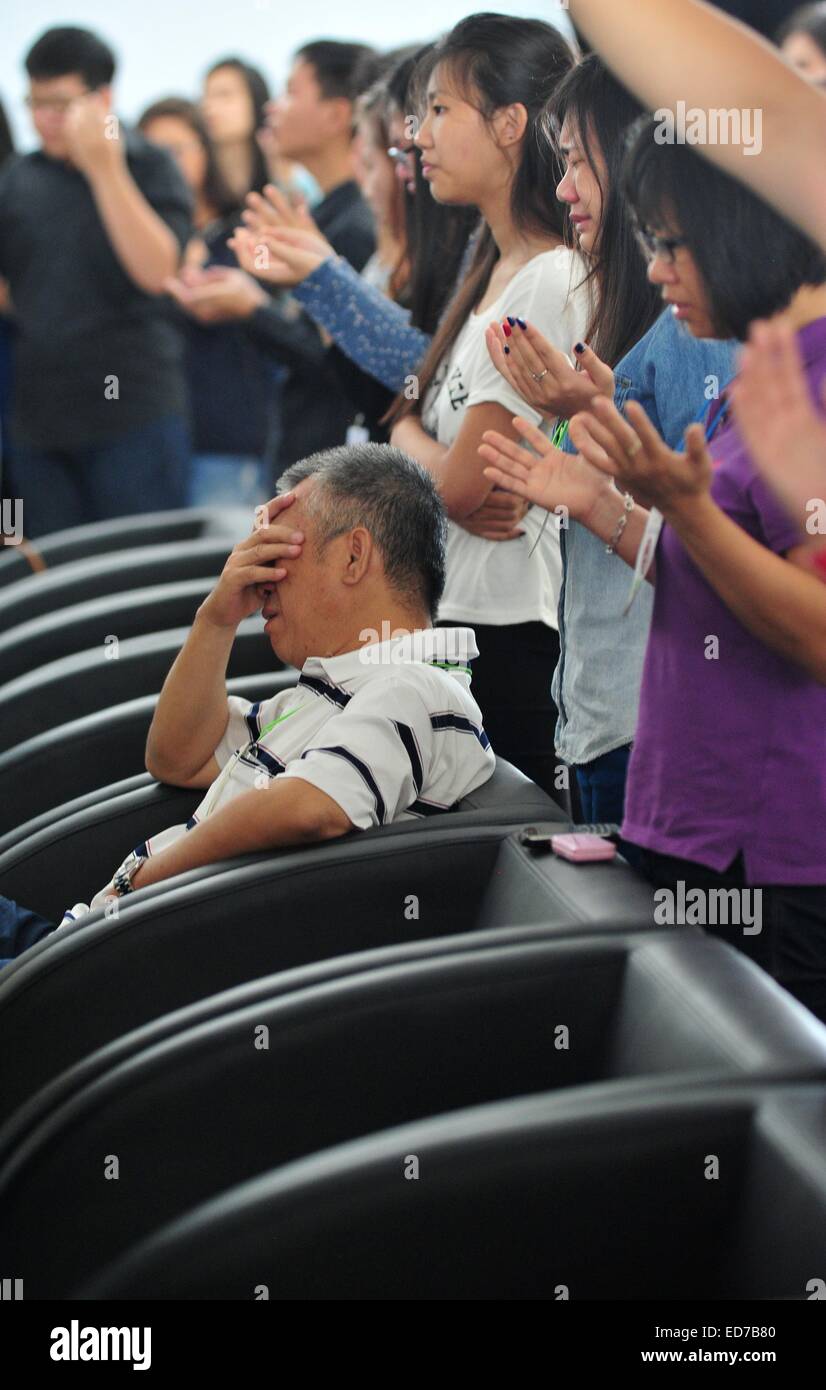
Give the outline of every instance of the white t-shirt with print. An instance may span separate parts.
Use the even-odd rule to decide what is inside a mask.
[[[456,439],[468,408],[483,403],[499,403],[513,415],[522,415],[549,431],[549,427],[505,381],[490,358],[484,335],[490,322],[512,316],[533,324],[556,348],[570,355],[573,344],[585,336],[590,315],[590,293],[584,282],[586,266],[577,252],[561,247],[536,255],[519,270],[496,301],[480,313],[469,316],[446,362],[442,362],[422,404],[421,423],[428,433],[448,448]],[[556,630],[561,564],[557,519],[547,514],[543,509],[531,507],[520,526],[526,534],[519,539],[499,543],[478,538],[453,522],[449,523],[446,590],[438,611],[440,619],[472,624],[508,625],[539,620]]]

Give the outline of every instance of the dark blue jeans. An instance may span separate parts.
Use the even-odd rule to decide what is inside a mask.
[[[56,929],[56,924],[0,895],[0,969]]]
[[[41,450],[15,441],[5,491],[8,496],[23,498],[23,527],[25,536],[33,538],[71,527],[136,513],[184,507],[191,448],[189,428],[184,418],[169,416],[137,428],[103,444],[94,444],[66,450]]]
[[[614,750],[585,765],[576,766],[576,772],[581,801],[583,821],[587,823],[609,822],[621,824],[624,812],[624,800],[627,771],[631,748],[630,744]]]
[[[575,768],[581,804],[583,823],[613,823],[621,825],[623,820],[625,789],[631,749],[630,744],[614,750],[585,765],[580,765]],[[633,867],[639,868],[639,850],[621,839],[618,846],[619,850]]]

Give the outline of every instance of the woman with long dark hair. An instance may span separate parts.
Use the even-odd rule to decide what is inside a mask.
[[[255,506],[266,498],[268,480],[263,461],[272,393],[272,373],[262,354],[236,324],[201,325],[182,313],[179,324],[184,338],[193,444],[187,488],[187,503],[191,506]],[[183,277],[190,271],[235,264],[227,243],[239,214],[237,202],[224,181],[206,125],[197,106],[183,98],[171,97],[155,102],[141,115],[138,126],[145,138],[167,149],[178,165],[193,197],[195,234],[186,250]]]
[[[194,198],[193,224],[200,236],[218,222],[224,224],[238,213],[238,202],[224,179],[219,166],[215,147],[208,133],[203,117],[196,104],[183,97],[170,96],[152,103],[139,118],[138,127],[147,140],[166,148],[177,164]]]
[[[433,197],[444,205],[476,208],[483,219],[470,269],[441,323],[411,386],[396,401],[392,442],[419,461],[437,480],[450,517],[446,592],[440,608],[440,620],[474,626],[480,654],[474,665],[474,686],[494,748],[563,802],[551,743],[556,713],[550,697],[550,683],[558,652],[556,617],[560,573],[559,542],[555,527],[542,531],[539,519],[529,512],[517,532],[509,525],[500,541],[487,540],[470,530],[472,516],[491,495],[477,451],[485,429],[512,431],[511,418],[521,403],[490,362],[484,341],[490,314],[536,320],[550,340],[566,347],[584,333],[589,317],[589,296],[580,255],[564,245],[561,209],[553,193],[560,172],[555,154],[539,134],[543,109],[574,58],[558,30],[539,21],[480,13],[460,22],[425,59],[418,72],[423,118],[414,138]]]
[[[687,432],[683,452],[668,447],[638,404],[628,405],[625,418],[601,397],[569,427],[579,454],[559,455],[536,434],[537,457],[492,434],[485,445],[491,480],[542,506],[565,506],[632,569],[655,505],[665,520],[648,577],[655,594],[623,831],[657,890],[662,922],[703,924],[751,956],[826,1021],[826,585],[813,567],[809,539],[761,479],[724,393]],[[684,145],[656,143],[656,121],[648,117],[634,134],[624,184],[649,261],[649,276],[684,327],[696,338],[745,339],[751,321],[767,317],[794,331],[806,367],[807,389],[814,403],[821,400],[826,377],[826,254],[754,195]]]
[[[260,191],[268,181],[269,175],[266,159],[255,134],[264,125],[266,108],[270,95],[266,80],[258,70],[238,57],[227,57],[213,64],[206,75],[201,103],[201,109],[207,129],[215,147],[219,169],[238,206],[250,190]]]

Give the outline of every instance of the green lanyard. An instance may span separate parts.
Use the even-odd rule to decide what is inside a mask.
[[[301,707],[296,707],[279,716],[258,733],[256,738],[249,740],[245,746],[237,750],[229,760],[212,786],[212,793],[209,798],[202,814],[202,819],[207,818],[211,812],[231,774],[234,767],[249,750],[277,725],[296,713],[300,712]]]
[[[295,713],[299,712],[301,707],[296,707],[279,716],[261,730],[256,739],[252,740],[247,746],[248,747],[257,742],[269,733],[272,729]]]

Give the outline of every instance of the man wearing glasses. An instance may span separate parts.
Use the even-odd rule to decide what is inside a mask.
[[[121,514],[183,506],[185,477],[190,452],[180,342],[162,297],[165,280],[174,274],[190,232],[191,197],[168,155],[121,126],[110,107],[115,58],[103,41],[83,29],[69,27],[47,30],[24,60],[30,81],[28,101],[40,149],[6,163],[0,175],[0,275],[8,281],[18,329],[10,454],[6,459],[5,493],[23,498],[23,528],[28,537]]]

